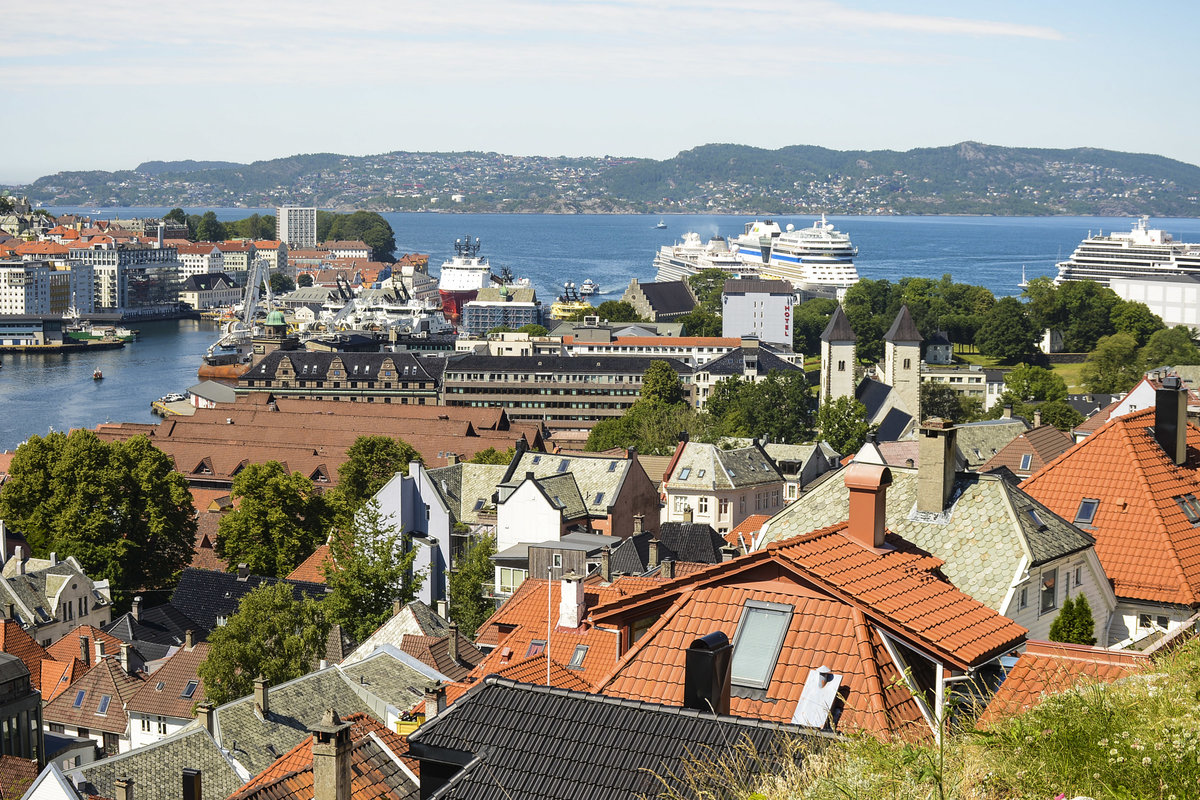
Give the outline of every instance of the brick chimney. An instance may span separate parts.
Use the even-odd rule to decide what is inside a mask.
[[[424,698],[425,718],[427,721],[434,718],[445,710],[446,706],[446,694],[444,685],[440,682],[436,682],[427,685],[424,691]]]
[[[211,735],[215,735],[215,710],[213,704],[207,701],[197,705],[197,717],[206,731]]]
[[[449,625],[448,646],[448,652],[450,659],[457,664],[459,660],[458,639],[458,625],[452,621]]]
[[[652,536],[648,544],[648,552],[647,569],[653,569],[659,565],[660,557],[660,541],[656,536]]]
[[[564,628],[574,629],[579,627],[586,614],[586,605],[583,581],[583,576],[572,571],[562,574],[559,613],[557,625]]]
[[[877,549],[883,547],[886,528],[886,488],[892,481],[890,470],[884,465],[853,461],[845,470],[844,482],[849,490],[849,518],[847,536],[867,548]]]
[[[675,576],[675,560],[668,558],[662,560],[660,574],[664,580],[672,580]]]
[[[1010,403],[1007,403],[1002,406],[1002,411],[1001,418],[1007,420],[1012,419],[1012,415],[1013,407]]]
[[[254,700],[256,705],[260,710],[264,718],[268,717],[269,711],[269,697],[268,684],[264,676],[260,675],[254,681]]]
[[[693,508],[689,505],[685,507],[683,514],[683,522],[687,523],[691,523],[694,521],[693,514]]]
[[[248,564],[243,562],[237,565],[237,580],[245,582],[248,578],[249,574]]]
[[[393,616],[400,614],[404,606],[402,601],[400,598],[396,598],[393,600],[392,611]]]
[[[133,790],[134,786],[134,782],[132,778],[123,776],[118,778],[114,782],[115,796],[115,800],[133,800],[134,794]]]
[[[90,638],[86,635],[79,635],[80,651],[80,659],[86,667],[90,666]]]
[[[194,633],[192,629],[186,629],[185,632],[185,637],[184,644],[185,648],[189,650],[193,649],[194,645]]]
[[[612,578],[611,559],[611,546],[605,545],[601,548],[600,555],[600,575],[605,582],[611,582]]]
[[[202,800],[201,775],[201,771],[195,768],[185,767],[182,771],[182,800]]]
[[[325,713],[320,723],[311,729],[314,790],[313,795],[314,800],[351,800],[351,760],[352,744],[350,723],[344,723],[333,709],[329,709]]]
[[[950,421],[938,418],[932,418],[924,422],[919,434],[917,511],[937,513],[944,511],[952,493],[955,479],[957,454],[956,443],[956,430]]]
[[[1186,420],[1187,406],[1187,391],[1182,388],[1180,378],[1174,375],[1163,378],[1161,388],[1156,389],[1155,407],[1154,438],[1172,463],[1183,466],[1187,460],[1187,424]]]
[[[142,599],[140,595],[134,597],[131,606],[130,614],[135,622],[141,622],[141,611]]]

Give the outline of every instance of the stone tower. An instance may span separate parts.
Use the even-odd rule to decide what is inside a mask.
[[[905,410],[911,414],[918,425],[921,420],[919,405],[920,385],[920,351],[923,338],[915,326],[907,306],[903,306],[884,338],[885,345],[883,379],[897,393],[904,405]]]
[[[821,335],[821,363],[819,403],[823,405],[830,400],[845,396],[854,397],[856,388],[855,371],[856,338],[849,321],[840,303],[835,310],[826,328]]]

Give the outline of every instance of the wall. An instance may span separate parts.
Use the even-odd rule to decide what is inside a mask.
[[[1113,643],[1109,639],[1109,628],[1116,602],[1106,576],[1093,550],[1089,550],[1025,570],[1014,584],[1006,605],[1000,612],[1029,630],[1028,639],[1049,640],[1050,627],[1059,614],[1066,596],[1076,597],[1081,591],[1086,596],[1095,624],[1093,633],[1097,646],[1106,647]],[[1041,577],[1051,570],[1057,570],[1055,609],[1041,613]],[[1022,588],[1026,591],[1027,603],[1022,609],[1020,603]],[[1077,570],[1082,582],[1076,582]]]
[[[506,500],[499,504],[497,511],[497,551],[501,552],[522,542],[531,543],[561,539],[562,531],[561,511],[552,507],[533,481],[525,480]]]
[[[121,752],[153,743],[176,732],[194,720],[171,717],[162,717],[129,711],[130,733],[128,749],[123,745]],[[165,726],[165,733],[159,733],[159,723],[160,719]],[[149,731],[143,729],[143,722],[148,722]]]

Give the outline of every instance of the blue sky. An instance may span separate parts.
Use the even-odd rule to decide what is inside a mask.
[[[391,151],[486,150],[518,154],[668,157],[706,142],[731,142],[770,148],[809,143],[839,149],[908,149],[973,140],[1008,146],[1097,147],[1158,154],[1200,164],[1200,126],[1194,37],[1199,14],[1192,3],[1039,2],[834,2],[799,0],[457,0],[439,3],[402,0],[213,0],[203,3],[65,2],[53,4],[8,3],[0,31],[0,97],[7,116],[0,183],[13,183],[68,169],[131,169],[144,160],[192,158],[249,161],[309,152],[367,154]]]

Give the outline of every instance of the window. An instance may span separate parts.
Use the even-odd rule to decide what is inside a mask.
[[[1022,455],[1020,465],[1020,470],[1029,470],[1031,466],[1032,458],[1032,454],[1027,453]]]
[[[1184,513],[1190,523],[1194,526],[1200,523],[1200,503],[1194,495],[1190,493],[1175,498],[1176,502]]]
[[[707,497],[699,497],[697,501],[698,508],[698,512],[702,514],[707,514],[709,510],[709,502]]]
[[[86,595],[78,598],[79,616],[82,617],[88,615],[89,611],[88,602],[88,598]]]
[[[1075,569],[1075,584],[1077,588],[1082,582],[1082,567],[1078,565]]]
[[[577,645],[567,668],[572,669],[582,669],[583,663],[589,648],[587,645]]]
[[[505,594],[512,594],[527,577],[527,571],[519,568],[499,567],[500,575],[499,592]]]
[[[673,509],[675,513],[682,513],[687,509],[686,498],[681,496],[676,496],[673,500]]]
[[[562,553],[553,553],[551,559],[553,568],[562,568]]]
[[[718,519],[724,519],[728,518],[730,511],[730,503],[728,499],[718,499]]]
[[[167,725],[165,717],[160,715],[161,716],[157,716],[157,733],[161,735],[167,735]]]
[[[539,655],[544,652],[546,643],[544,640],[535,640],[537,639],[531,641],[526,652],[525,657],[527,658]]]
[[[150,732],[151,726],[150,719],[147,717],[141,717],[141,730],[144,732]]]
[[[1028,604],[1028,593],[1027,588],[1023,587],[1020,591],[1019,608],[1022,609],[1026,608]]]
[[[182,698],[191,699],[198,687],[198,680],[189,680],[181,695]]]
[[[1166,616],[1160,615],[1156,617],[1156,624],[1163,629],[1167,629],[1169,626],[1169,618]]]
[[[1041,612],[1046,613],[1054,610],[1057,606],[1057,593],[1056,591],[1057,569],[1042,573],[1041,606]]]
[[[839,360],[838,363],[838,371],[845,371],[846,367],[846,362],[843,360]]]
[[[1151,627],[1151,614],[1145,613],[1139,614],[1138,621],[1138,627],[1148,629]]]
[[[105,732],[103,734],[103,750],[106,757],[118,755],[119,750],[119,738],[117,734]]]
[[[107,712],[111,699],[111,695],[102,695],[99,702],[95,713],[99,715],[103,715]]]
[[[1091,525],[1094,519],[1098,509],[1099,500],[1084,498],[1081,502],[1074,520],[1075,524]]]
[[[734,639],[731,669],[731,682],[736,685],[754,688],[766,688],[770,682],[781,648],[793,614],[793,607],[789,605],[751,601],[747,601]]]
[[[570,467],[570,461],[566,459],[563,459],[558,466],[557,473],[564,473],[568,471]]]
[[[80,738],[88,738],[90,734],[89,728],[83,727],[78,727],[77,732],[77,736]]]
[[[1047,527],[1040,517],[1036,509],[1031,508],[1027,510],[1027,514],[1039,530],[1043,530]]]
[[[903,369],[907,370],[911,369],[911,359],[906,357],[903,361]]]
[[[704,469],[700,469],[699,471],[698,469],[697,477],[701,479],[705,477],[706,470]]]
[[[677,479],[680,481],[685,481],[690,477],[691,467],[683,467],[680,471]]]
[[[81,708],[83,703],[86,692],[85,690],[78,690],[73,703],[73,707],[77,708]]]

